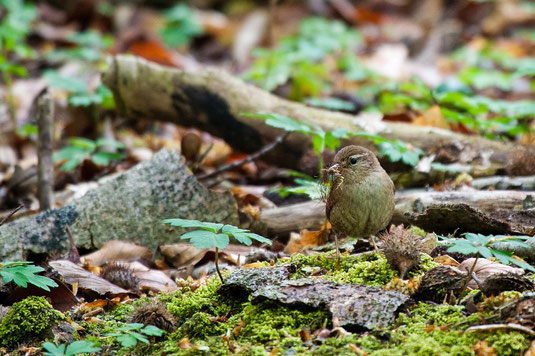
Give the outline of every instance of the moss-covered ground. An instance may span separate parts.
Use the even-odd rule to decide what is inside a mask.
[[[336,332],[329,334],[329,330],[336,330],[327,310],[283,306],[273,302],[251,303],[246,295],[241,299],[229,299],[218,294],[217,290],[221,282],[216,277],[198,281],[184,281],[180,290],[142,299],[107,310],[105,314],[99,316],[101,322],[82,320],[77,321],[85,330],[79,330],[75,336],[98,344],[107,354],[163,355],[226,355],[232,353],[239,355],[353,355],[357,351],[372,355],[476,355],[479,348],[493,349],[496,355],[520,355],[528,348],[530,341],[527,335],[517,331],[465,332],[467,327],[484,323],[488,315],[483,312],[468,314],[462,306],[436,305],[421,303],[411,306],[407,313],[400,313],[393,325],[381,329],[355,334]],[[410,293],[409,282],[400,281],[383,256],[374,253],[357,256],[343,255],[340,268],[337,272],[331,252],[309,256],[298,255],[277,263],[293,263],[297,270],[292,278],[312,276],[342,283],[361,283],[391,288]],[[148,336],[149,344],[139,342],[135,347],[122,348],[116,337],[107,336],[130,321],[132,315],[143,305],[159,303],[164,306],[176,319],[176,329],[160,337]],[[7,317],[0,323],[0,333],[8,333],[11,340],[19,334],[7,332]],[[427,255],[422,260],[421,267],[424,271],[435,265]],[[19,320],[27,315],[19,310],[19,315],[10,312],[9,318]],[[411,280],[418,280],[421,270],[413,272]]]

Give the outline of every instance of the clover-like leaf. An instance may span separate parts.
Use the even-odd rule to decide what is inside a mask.
[[[223,249],[227,247],[229,243],[229,239],[228,235],[224,234],[217,234],[211,231],[205,230],[196,230],[187,233],[181,236],[181,239],[189,239],[192,244],[197,248],[202,249],[208,249],[214,246],[220,249]]]
[[[219,232],[224,225],[224,224],[217,223],[201,222],[202,221],[188,219],[172,218],[173,219],[168,219],[161,221],[164,223],[179,227],[188,228],[202,228],[211,231],[215,233]]]
[[[165,331],[153,325],[148,325],[139,331],[146,335],[153,336],[162,336],[164,332]]]
[[[274,127],[283,129],[289,132],[300,132],[306,134],[313,134],[317,133],[317,129],[293,119],[287,116],[269,112],[260,112],[256,113],[247,113],[241,114],[248,117],[264,119],[267,125]]]

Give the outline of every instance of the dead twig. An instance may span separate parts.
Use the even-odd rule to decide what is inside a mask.
[[[229,164],[221,166],[215,170],[215,171],[197,176],[197,180],[204,180],[215,176],[221,174],[221,173],[232,169],[237,168],[258,158],[273,149],[279,144],[283,142],[286,138],[290,132],[287,132],[282,135],[278,136],[273,142],[263,147],[263,148],[244,159],[239,161],[233,162]]]
[[[79,263],[80,261],[80,256],[75,244],[74,241],[73,235],[68,225],[66,225],[64,229],[68,236],[70,244],[70,248],[67,259],[72,262],[75,263]]]
[[[54,104],[49,93],[45,90],[40,96],[37,101],[38,139],[38,197],[41,211],[50,209],[54,205],[53,186],[53,163],[52,159],[53,143]]]
[[[0,226],[1,226],[12,216],[18,211],[23,208],[23,205],[20,205],[12,211],[5,217],[0,221]]]
[[[505,324],[492,324],[472,326],[466,329],[465,332],[486,331],[493,331],[497,330],[510,329],[524,332],[532,336],[535,336],[535,332],[529,328],[518,324],[510,323]]]

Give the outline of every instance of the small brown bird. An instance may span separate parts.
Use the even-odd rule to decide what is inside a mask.
[[[345,147],[338,152],[334,158],[335,164],[328,169],[327,174],[334,175],[334,180],[327,198],[326,209],[326,215],[336,233],[340,232],[348,236],[357,237],[368,237],[385,228],[392,218],[394,207],[394,184],[373,153],[367,149],[359,146],[351,145]],[[337,259],[339,262],[339,253],[337,237],[335,237],[337,253]]]

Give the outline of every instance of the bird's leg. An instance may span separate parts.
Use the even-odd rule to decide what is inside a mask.
[[[340,268],[340,252],[338,240],[338,233],[335,232],[335,237],[336,255],[336,262],[335,269],[337,272]]]
[[[379,253],[379,250],[377,246],[373,235],[370,235],[369,238],[369,240],[374,248],[375,252],[378,253]]]

